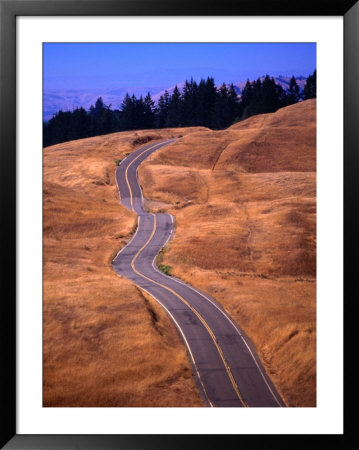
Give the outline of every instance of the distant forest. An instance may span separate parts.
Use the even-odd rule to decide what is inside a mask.
[[[294,76],[290,79],[289,87],[286,91],[267,74],[263,80],[259,79],[253,82],[247,81],[239,99],[233,84],[216,86],[213,78],[201,79],[199,83],[193,80],[186,81],[182,93],[176,86],[171,96],[167,91],[159,99],[156,106],[149,93],[144,97],[131,96],[127,93],[119,109],[111,109],[111,105],[105,105],[101,97],[97,99],[95,106],[91,106],[87,112],[84,108],[77,108],[72,111],[59,111],[47,122],[43,123],[43,143],[44,147],[62,142],[122,131],[174,127],[202,126],[217,130],[224,129],[235,123],[257,114],[276,112],[280,108],[308,99],[316,98],[316,71],[307,78],[303,93],[299,89]]]

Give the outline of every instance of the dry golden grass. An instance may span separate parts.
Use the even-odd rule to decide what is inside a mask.
[[[315,172],[316,162],[316,119],[316,105],[315,100],[307,100],[307,101],[281,109],[275,113],[252,117],[223,131],[213,131],[203,128],[185,136],[171,147],[171,154],[163,150],[155,156],[156,164],[162,164],[174,166],[190,167],[198,169],[234,170],[238,172],[247,172],[252,173],[285,171],[306,172]]]
[[[172,266],[175,274],[207,292],[220,302],[251,338],[267,370],[290,406],[315,406],[315,323],[316,319],[315,294],[315,101],[309,101],[280,110],[274,114],[253,117],[224,131],[212,131],[200,128],[119,133],[61,144],[44,149],[44,406],[202,406],[192,378],[185,350],[172,323],[158,305],[127,281],[116,276],[110,265],[113,256],[129,240],[135,224],[135,216],[120,205],[114,177],[115,161],[134,149],[137,142],[183,135],[177,143],[158,152],[140,167],[139,174],[148,206],[153,210],[166,209],[176,215],[176,235],[164,257],[164,263]]]
[[[165,254],[163,263],[172,266],[174,274],[209,293],[225,307],[254,343],[261,359],[289,406],[315,406],[316,402],[316,134],[316,100],[309,100],[280,110],[273,114],[257,116],[235,125],[224,131],[198,130],[184,137],[169,148],[163,148],[149,158],[138,170],[145,197],[176,216],[176,233]]]
[[[130,282],[117,276],[111,267],[111,260],[130,238],[136,223],[136,216],[120,205],[115,179],[115,161],[134,149],[133,141],[149,135],[159,139],[190,133],[194,129],[151,131],[120,133],[61,144],[44,149],[44,248],[43,355],[43,406],[203,406],[193,380],[185,348],[170,320],[154,300],[147,298]]]

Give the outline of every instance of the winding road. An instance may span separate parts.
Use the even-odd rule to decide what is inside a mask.
[[[113,261],[113,267],[117,274],[130,280],[153,297],[165,310],[176,326],[186,346],[198,387],[207,405],[214,407],[282,407],[286,406],[265,371],[250,341],[219,304],[206,294],[176,278],[165,275],[155,265],[155,258],[159,251],[172,237],[174,230],[174,217],[166,213],[151,214],[144,210],[142,192],[137,179],[137,167],[151,154],[162,147],[171,144],[176,139],[169,139],[157,143],[144,146],[134,151],[122,161],[116,171],[116,179],[122,204],[138,214],[138,225],[136,233],[131,240],[117,255]]]

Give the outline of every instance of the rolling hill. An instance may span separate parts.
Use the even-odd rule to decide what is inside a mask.
[[[316,278],[316,100],[309,100],[279,110],[275,113],[252,117],[223,131],[200,130],[184,137],[175,143],[170,150],[161,150],[140,166],[139,175],[145,198],[151,199],[153,209],[156,201],[176,217],[176,234],[164,253],[163,263],[173,267],[175,275],[207,292],[222,304],[255,344],[262,359],[287,402],[293,406],[315,406]]]
[[[177,142],[152,155],[139,169],[139,177],[148,210],[166,210],[175,216],[176,230],[174,238],[166,247],[162,255],[163,263],[172,266],[172,273],[208,293],[218,301],[240,325],[253,342],[264,365],[289,406],[315,406],[316,392],[316,100],[308,100],[270,114],[255,116],[222,131],[212,131],[203,127],[125,132],[68,142],[44,148],[44,406],[202,406],[184,347],[172,323],[152,299],[144,295],[126,280],[116,276],[111,267],[112,258],[130,240],[135,228],[135,215],[120,205],[115,180],[115,160],[121,159],[143,142],[177,137]]]

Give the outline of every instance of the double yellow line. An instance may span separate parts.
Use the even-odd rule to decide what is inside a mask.
[[[131,165],[140,157],[146,152],[150,150],[153,150],[156,146],[157,145],[161,145],[164,143],[162,142],[154,145],[149,148],[146,149],[134,158],[128,165],[125,171],[125,176],[126,182],[128,186],[130,195],[130,199],[131,209],[132,210],[134,211],[133,202],[133,198],[132,191],[128,178],[128,170]]]
[[[156,222],[156,214],[151,214],[154,218],[154,224],[152,232],[146,243],[138,251],[131,262],[131,266],[135,273],[141,277],[163,288],[174,295],[190,309],[195,314],[206,329],[214,343],[220,356],[228,375],[232,385],[239,399],[244,407],[249,407],[242,397],[229,366],[225,358],[222,350],[216,339],[215,335],[205,320],[195,308],[191,306],[189,302],[180,295],[170,288],[156,281],[151,279],[138,271],[135,266],[136,259],[151,241],[155,233],[157,227]],[[146,149],[134,158],[127,167],[125,171],[125,178],[129,189],[131,209],[134,211],[132,190],[128,178],[128,170],[131,165],[146,152],[152,150],[159,144],[157,144]]]
[[[154,218],[154,224],[152,232],[146,243],[140,248],[134,257],[131,262],[131,266],[135,273],[145,279],[161,287],[170,292],[174,295],[182,302],[195,314],[206,329],[214,343],[220,356],[229,377],[233,387],[239,399],[244,407],[249,407],[242,397],[234,378],[230,368],[225,358],[222,350],[216,339],[214,334],[210,327],[205,320],[195,308],[191,306],[189,302],[180,295],[170,288],[156,281],[151,279],[138,271],[135,266],[136,260],[141,253],[151,241],[155,233],[157,227],[156,222],[156,214],[151,214]]]

